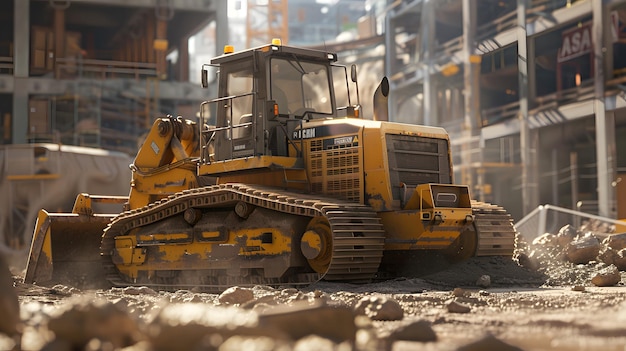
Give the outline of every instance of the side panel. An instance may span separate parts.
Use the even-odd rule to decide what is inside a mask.
[[[366,201],[376,212],[389,211],[400,208],[399,200],[394,204],[391,191],[392,185],[389,180],[389,166],[387,154],[388,154],[387,147],[384,141],[384,134],[380,128],[365,128],[363,133],[364,145],[364,152],[365,156],[364,161],[365,187]]]
[[[385,250],[403,250],[426,249],[444,249],[450,246],[459,236],[465,225],[465,214],[471,213],[471,209],[463,212],[462,216],[454,216],[456,211],[452,209],[445,209],[441,211],[446,219],[444,222],[435,225],[432,221],[422,221],[419,211],[408,211],[386,212],[380,214],[386,231],[388,234],[385,244]]]

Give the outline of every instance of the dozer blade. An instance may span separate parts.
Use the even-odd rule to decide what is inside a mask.
[[[24,282],[26,283],[47,285],[62,284],[85,289],[107,288],[109,285],[104,277],[100,255],[100,245],[103,231],[114,215],[91,215],[72,213],[49,213],[44,210],[40,210],[34,232]]]

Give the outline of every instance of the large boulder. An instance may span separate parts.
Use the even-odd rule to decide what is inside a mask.
[[[365,315],[374,320],[385,321],[402,320],[404,313],[403,309],[397,301],[389,297],[381,295],[373,295],[371,296],[367,296],[358,301],[355,307],[355,312],[360,315]]]
[[[622,233],[618,234],[613,234],[604,239],[603,242],[604,245],[612,248],[618,251],[622,249],[626,248],[626,233]]]
[[[310,335],[316,335],[337,342],[349,341],[352,342],[355,340],[357,328],[355,322],[356,313],[348,306],[341,304],[328,304],[322,300],[317,300],[311,303],[307,301],[299,301],[286,305],[280,305],[270,308],[259,314],[259,324],[274,329],[279,330],[293,340],[297,340]]]
[[[575,264],[585,264],[596,259],[600,251],[601,245],[599,241],[591,232],[588,232],[583,235],[578,236],[567,245],[566,254],[568,261]]]
[[[192,350],[200,348],[208,343],[215,348],[229,338],[236,335],[245,336],[271,336],[285,340],[289,339],[283,332],[259,324],[258,315],[254,312],[234,307],[224,307],[199,304],[185,304],[175,303],[164,306],[150,322],[147,329],[148,339],[154,351],[183,350]]]
[[[143,335],[135,318],[118,305],[114,304],[103,299],[94,298],[90,296],[81,296],[65,304],[50,318],[47,328],[56,335],[57,341],[61,340],[69,344],[74,349],[83,349],[92,339],[105,340],[116,348],[120,348],[132,345],[143,339]]]
[[[218,300],[221,304],[234,305],[241,305],[250,301],[254,299],[254,294],[252,290],[243,288],[236,286],[229,288],[220,294]]]

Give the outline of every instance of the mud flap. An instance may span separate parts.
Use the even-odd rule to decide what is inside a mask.
[[[58,283],[83,289],[108,287],[108,283],[104,276],[100,255],[100,245],[103,232],[113,215],[88,215],[72,213],[49,213],[42,209],[39,213],[34,232],[24,282],[33,284],[50,285]]]

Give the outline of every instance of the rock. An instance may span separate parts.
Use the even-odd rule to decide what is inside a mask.
[[[430,322],[426,320],[417,320],[415,321],[409,322],[402,325],[397,328],[390,333],[389,338],[393,340],[413,341],[424,342],[430,342],[437,341],[437,336],[431,326]]]
[[[71,296],[80,292],[78,289],[71,287],[59,284],[56,285],[54,285],[51,289],[49,293],[61,296]]]
[[[236,335],[229,338],[219,346],[219,351],[239,351],[243,350],[250,351],[291,351],[291,346],[287,341],[273,338],[266,336],[240,336]]]
[[[299,301],[290,305],[280,305],[269,309],[258,315],[259,324],[269,328],[279,330],[284,333],[293,340],[297,340],[303,337],[314,334],[337,342],[342,342],[346,340],[354,341],[357,328],[356,329],[355,320],[356,315],[352,309],[345,305],[329,305],[321,301],[310,303],[306,301]]]
[[[605,233],[613,233],[615,229],[614,225],[606,223],[606,222],[594,219],[588,219],[590,220],[585,220],[579,229],[579,232],[584,232]]]
[[[571,288],[572,291],[583,292],[586,290],[584,286],[580,285],[576,285]]]
[[[556,236],[556,241],[559,246],[565,247],[576,237],[578,233],[577,229],[573,226],[569,224],[567,224],[560,229]]]
[[[257,309],[257,305],[259,309],[264,309],[269,306],[278,304],[277,298],[273,295],[266,295],[249,301],[245,303],[240,305],[241,308],[248,309]]]
[[[598,274],[593,277],[591,281],[594,285],[602,287],[609,286],[613,286],[618,284],[621,280],[621,276],[619,271],[615,265],[611,265],[599,271]]]
[[[528,255],[524,253],[518,253],[516,256],[517,261],[519,265],[533,271],[537,271],[540,267],[540,262],[536,257],[536,255]]]
[[[127,287],[122,290],[123,294],[132,295],[158,295],[158,293],[152,289],[148,287],[144,286],[138,287],[134,287],[130,286],[132,287]]]
[[[0,252],[0,317],[0,333],[3,333],[12,336],[18,333],[20,321],[20,308],[17,294],[13,285],[13,278],[3,255]]]
[[[554,234],[550,233],[546,233],[536,238],[532,241],[532,245],[537,246],[553,247],[557,245],[558,245],[557,236]]]
[[[566,252],[566,256],[569,262],[576,264],[585,264],[596,259],[600,251],[600,243],[596,237],[588,231],[586,234],[577,237],[567,245]]]
[[[616,260],[617,256],[617,251],[612,248],[609,246],[604,246],[601,250],[598,255],[598,259],[602,262],[608,265],[614,264]]]
[[[622,249],[626,249],[626,233],[621,233],[619,234],[613,234],[609,236],[603,240],[603,244],[614,249],[614,250],[618,251]]]
[[[605,263],[607,265],[614,265],[621,271],[626,271],[626,248],[617,250],[609,246],[603,248],[598,256],[601,262]]]
[[[281,296],[288,297],[300,293],[300,291],[294,288],[288,288],[281,290],[280,293]]]
[[[234,307],[213,306],[201,304],[176,304],[165,305],[148,325],[147,336],[154,351],[185,350],[204,349],[199,346],[210,344],[213,350],[225,340],[234,335],[249,336],[272,336],[278,339],[289,339],[286,333],[266,325],[261,325],[257,314],[253,312]]]
[[[11,337],[7,335],[0,333],[0,350],[18,350],[16,341]]]
[[[447,307],[448,312],[455,313],[468,313],[472,310],[471,309],[470,307],[466,305],[453,300],[446,304],[446,309]]]
[[[355,306],[355,313],[368,316],[372,320],[386,321],[401,320],[404,316],[404,311],[398,302],[392,298],[380,295],[374,295],[362,298]]]
[[[65,340],[74,348],[84,348],[90,340],[95,338],[108,341],[116,348],[129,346],[144,338],[136,321],[128,313],[112,303],[91,297],[85,296],[66,304],[57,311],[57,315],[52,316],[48,324],[48,329],[56,334],[57,339]]]
[[[334,343],[332,340],[327,339],[314,335],[312,335],[301,339],[296,342],[293,348],[293,351],[348,351],[353,350],[351,346],[348,342],[344,342],[339,344]]]
[[[625,248],[618,251],[614,260],[614,265],[621,271],[626,271],[626,248]]]
[[[222,304],[229,304],[238,305],[243,304],[249,301],[254,299],[254,294],[252,290],[239,287],[235,286],[227,289],[219,296],[218,301]]]
[[[483,288],[487,288],[490,287],[491,283],[491,277],[488,275],[481,275],[476,282],[476,285]]]
[[[357,331],[355,345],[355,350],[364,351],[368,351],[389,350],[390,346],[387,339],[377,331],[371,320],[367,316],[361,315],[357,315],[355,318],[355,324],[357,327]]]
[[[452,291],[452,295],[456,297],[465,297],[470,295],[470,293],[464,289],[463,288],[459,288],[457,287]]]
[[[479,340],[466,345],[460,347],[455,350],[459,351],[522,351],[522,349],[511,345],[504,342],[491,335],[487,335]]]

